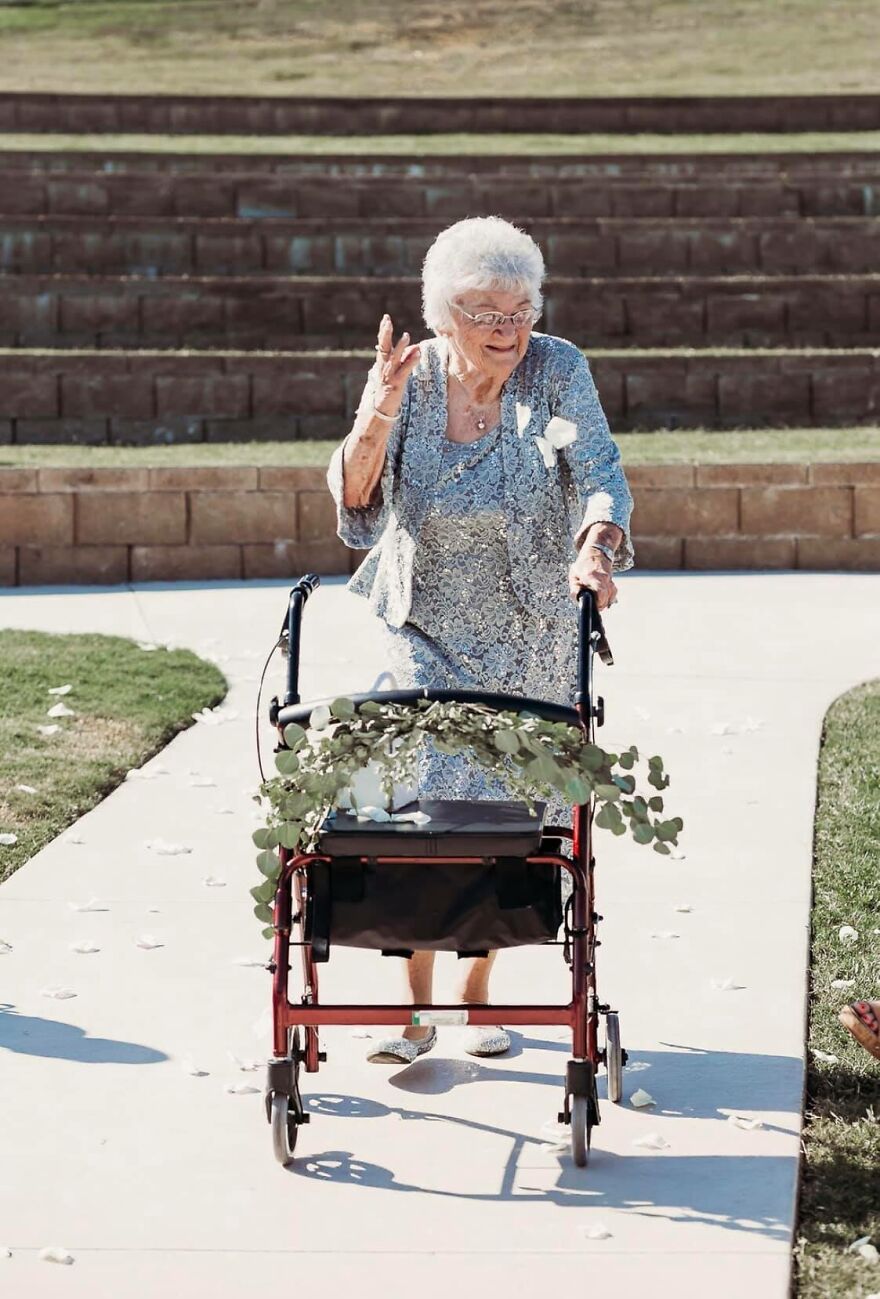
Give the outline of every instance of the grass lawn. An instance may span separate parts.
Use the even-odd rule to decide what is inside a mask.
[[[804,1170],[797,1249],[800,1299],[864,1299],[880,1290],[880,1268],[846,1252],[849,1245],[867,1235],[880,1248],[880,1065],[837,1023],[837,1011],[847,1000],[880,998],[880,683],[880,679],[854,689],[836,701],[826,716],[819,767],[815,843],[809,1068]],[[844,924],[853,926],[859,932],[859,942],[844,946],[837,935]],[[854,981],[850,989],[834,989],[830,983],[841,978]],[[816,1050],[837,1059],[817,1060]]]
[[[880,460],[880,429],[859,427],[848,429],[771,429],[743,431],[685,430],[614,434],[625,464],[770,462],[789,463]],[[326,441],[262,442],[202,443],[145,447],[33,445],[0,446],[0,466],[77,466],[100,467],[239,465],[325,466],[336,443]]]
[[[0,151],[19,151],[37,154],[42,151],[108,153],[217,154],[285,156],[338,154],[347,155],[406,155],[408,160],[418,156],[484,155],[688,155],[701,153],[757,155],[779,153],[807,154],[845,152],[874,152],[880,150],[880,131],[775,134],[707,134],[667,135],[645,134],[462,134],[346,136],[287,136],[95,134],[0,133]]]
[[[831,4],[816,0],[636,0],[447,0],[443,5],[413,0],[403,10],[382,0],[186,0],[33,0],[0,6],[0,89],[111,92],[348,95],[668,95],[877,91],[876,4],[871,0]]]
[[[17,844],[0,847],[0,880],[5,879],[48,842],[117,787],[127,771],[163,748],[178,732],[193,724],[191,712],[218,704],[227,694],[227,682],[217,667],[186,650],[143,651],[136,643],[120,637],[92,634],[57,635],[35,631],[0,629],[0,831],[17,834]],[[75,716],[48,718],[47,710],[59,701],[69,706]],[[38,733],[38,725],[60,725],[60,732],[47,738]],[[49,695],[48,689],[70,683],[73,689],[65,696]],[[34,788],[34,793],[15,788],[21,784]]]

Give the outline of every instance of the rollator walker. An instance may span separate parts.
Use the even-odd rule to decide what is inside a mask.
[[[593,1129],[600,1121],[596,1076],[601,1066],[606,1070],[608,1101],[620,1103],[626,1053],[621,1047],[618,1013],[598,998],[596,968],[597,928],[592,841],[593,795],[573,808],[571,828],[543,824],[544,804],[484,801],[415,801],[402,810],[422,810],[431,817],[427,824],[365,821],[339,810],[324,821],[314,852],[278,849],[281,866],[275,897],[272,1006],[274,1055],[268,1064],[265,1103],[276,1158],[285,1165],[292,1161],[300,1128],[311,1121],[300,1092],[300,1070],[313,1075],[326,1059],[318,1037],[321,1025],[555,1025],[572,1029],[572,1055],[566,1066],[560,1123],[569,1126],[572,1158],[577,1166],[587,1165]],[[560,947],[571,974],[571,1000],[562,1005],[323,1004],[319,996],[319,968],[339,945],[371,949],[387,955],[410,956],[414,950],[456,951],[461,956],[485,955],[491,949],[538,944]],[[589,741],[604,720],[603,698],[593,700],[593,656],[614,663],[592,590],[582,590],[578,600],[577,690],[571,706],[493,692],[425,688],[382,691],[348,696],[356,707],[369,700],[410,706],[421,700],[471,702],[493,710],[526,713],[580,728]],[[274,752],[285,749],[284,728],[291,723],[306,725],[313,708],[327,700],[302,703],[298,688],[302,610],[320,579],[308,574],[293,586],[280,639],[287,652],[287,681],[283,702],[273,697],[268,715],[280,738]],[[300,950],[301,981],[297,993],[290,994],[292,947]],[[573,889],[563,907],[561,883],[566,872]]]

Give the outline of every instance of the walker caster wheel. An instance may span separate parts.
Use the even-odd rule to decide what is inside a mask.
[[[589,1099],[584,1096],[572,1096],[570,1102],[571,1148],[573,1163],[579,1167],[584,1167],[588,1164],[591,1141],[591,1110]]]
[[[619,1018],[617,1012],[608,1012],[606,1016],[605,1047],[605,1063],[607,1082],[607,1095],[610,1102],[617,1104],[621,1102],[623,1094],[623,1054],[620,1043],[620,1035]]]
[[[294,1109],[290,1103],[290,1096],[275,1093],[271,1098],[270,1120],[272,1135],[273,1151],[278,1162],[285,1166],[292,1161],[297,1140],[298,1126]]]

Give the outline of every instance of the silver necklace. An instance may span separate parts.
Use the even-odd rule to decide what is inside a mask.
[[[484,404],[472,402],[469,396],[463,382],[459,376],[453,372],[451,372],[464,391],[468,401],[467,410],[467,416],[475,418],[476,427],[479,432],[484,432],[486,428],[486,420],[485,416],[481,414],[477,414],[477,411],[484,410],[491,410],[498,406],[500,402],[500,398],[496,398],[491,402]]]

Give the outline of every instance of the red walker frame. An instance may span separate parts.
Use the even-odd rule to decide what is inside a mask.
[[[299,1094],[299,1066],[314,1074],[327,1056],[320,1050],[320,1025],[401,1025],[421,1012],[455,1012],[456,1022],[474,1025],[568,1025],[572,1031],[572,1057],[566,1068],[564,1105],[558,1116],[560,1123],[570,1124],[574,1161],[581,1166],[587,1163],[592,1128],[600,1121],[596,1081],[599,1064],[607,1067],[609,1100],[619,1102],[622,1092],[621,1071],[627,1056],[620,1046],[617,1012],[598,1001],[595,958],[599,917],[595,909],[591,800],[573,807],[572,828],[545,826],[541,839],[571,840],[572,857],[540,849],[525,858],[528,863],[554,865],[572,876],[571,925],[566,924],[564,946],[572,977],[572,996],[568,1004],[466,1006],[446,1004],[323,1004],[319,997],[319,975],[311,944],[305,941],[305,911],[309,863],[333,861],[329,856],[279,848],[281,867],[274,904],[274,930],[272,1004],[274,1058],[270,1062],[265,1100],[277,1157],[284,1164],[292,1159],[298,1127],[310,1121]],[[603,632],[593,632],[590,621],[598,621],[590,591],[583,591],[580,603],[582,644],[586,649],[575,708],[581,725],[589,737],[593,719],[603,722],[603,700],[594,709],[590,696],[589,653],[602,641],[605,661],[612,661]],[[370,856],[373,862],[477,864],[487,859],[471,856],[396,857]],[[300,946],[303,989],[299,1002],[289,1000],[290,947]],[[289,671],[295,682],[298,653],[298,623],[289,643]],[[606,1015],[605,1046],[599,1046],[599,1015]],[[278,702],[273,699],[274,717],[283,747],[283,725],[277,722]]]

